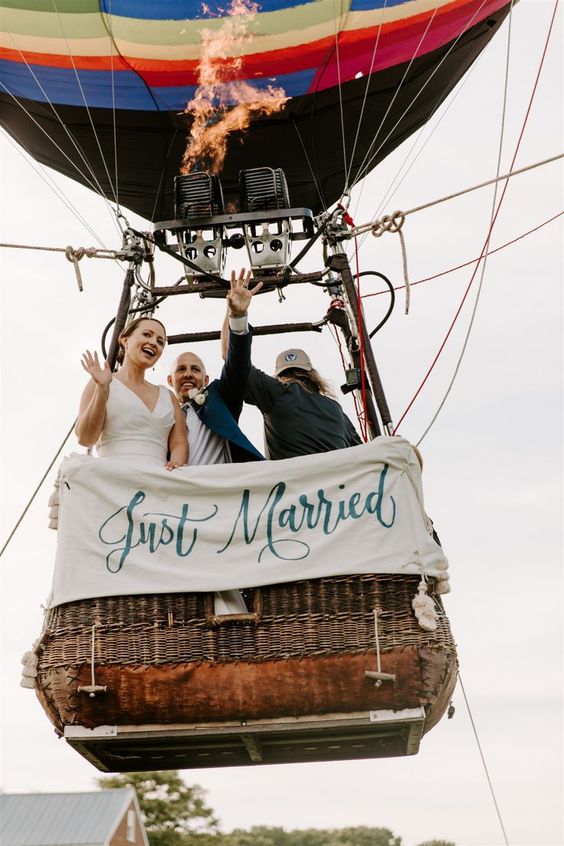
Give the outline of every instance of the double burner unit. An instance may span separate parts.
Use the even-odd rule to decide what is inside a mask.
[[[175,177],[175,220],[155,223],[155,236],[165,245],[169,232],[175,240],[180,254],[191,263],[186,269],[187,278],[223,273],[227,248],[241,249],[246,246],[251,268],[264,274],[274,274],[286,267],[289,261],[292,241],[310,238],[313,233],[313,219],[311,210],[301,208],[291,208],[285,174],[281,169],[262,167],[241,171],[239,179],[239,212],[234,212],[225,207],[220,179],[202,171]]]

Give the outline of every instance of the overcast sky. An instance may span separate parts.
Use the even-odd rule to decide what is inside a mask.
[[[426,506],[437,526],[450,561],[452,589],[445,602],[457,643],[463,680],[510,843],[520,846],[556,846],[564,841],[562,821],[562,218],[490,257],[475,323],[455,386],[439,418],[423,442]],[[455,718],[443,721],[422,740],[420,753],[413,758],[184,772],[185,780],[203,785],[226,830],[260,824],[292,827],[388,826],[410,846],[436,836],[475,846],[495,846],[504,842],[462,695],[457,687]],[[79,362],[82,349],[99,346],[101,330],[115,312],[122,281],[121,270],[110,261],[83,259],[84,293],[78,292],[72,267],[61,254],[3,249],[2,253],[2,540],[8,534],[73,421],[84,378]],[[89,790],[99,773],[55,735],[33,692],[19,687],[20,657],[39,633],[54,560],[55,534],[47,529],[47,506],[53,473],[2,558],[2,786],[7,792]],[[420,137],[417,160],[383,212],[411,208],[496,175],[507,31],[506,24],[456,94]],[[448,329],[473,270],[466,268],[413,288],[411,314],[404,316],[402,296],[393,316],[376,340],[375,350],[393,417],[398,420],[418,387]],[[93,237],[7,140],[2,140],[1,242],[55,246],[91,246]],[[488,229],[493,189],[486,189],[407,218],[405,233],[412,282],[477,257]],[[514,12],[508,110],[502,172],[508,169],[529,99],[553,8],[552,2],[521,0]],[[563,210],[562,168],[559,162],[512,179],[492,238],[493,247],[504,244]],[[562,148],[562,18],[552,40],[516,167],[558,154]],[[401,427],[401,434],[416,443],[440,404],[460,352],[474,300],[476,282],[442,357]],[[294,285],[280,305],[273,294],[254,300],[254,323],[320,319],[327,307],[326,294]],[[319,336],[254,340],[255,363],[269,371],[278,350],[293,343],[306,347],[324,375],[338,385],[342,382],[338,353],[329,333]],[[189,297],[165,303],[159,313],[170,333],[217,328],[224,312],[221,303]],[[357,223],[371,219],[412,145],[410,140],[367,179],[351,210]],[[54,180],[109,248],[121,246],[103,201],[57,175]],[[364,239],[360,251],[361,270],[381,270],[399,284],[402,273],[398,236]],[[213,376],[220,370],[218,345],[207,344],[198,349]],[[244,412],[243,427],[260,444],[260,419],[252,409]],[[385,298],[365,299],[369,327],[379,322]],[[158,282],[176,281],[177,267],[160,260]],[[174,351],[168,350],[154,379],[162,382]],[[319,253],[303,269],[321,267]],[[239,266],[242,253],[235,253],[232,266]],[[78,448],[72,438],[65,451]]]

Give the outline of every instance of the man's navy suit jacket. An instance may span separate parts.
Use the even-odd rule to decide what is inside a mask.
[[[219,379],[213,380],[206,388],[207,396],[202,406],[193,403],[193,407],[202,423],[208,428],[229,442],[232,462],[241,462],[263,460],[263,455],[257,450],[240,429],[237,422],[242,410],[248,375],[251,364],[251,351],[252,335],[250,329],[247,334],[239,335],[229,331],[228,353]]]

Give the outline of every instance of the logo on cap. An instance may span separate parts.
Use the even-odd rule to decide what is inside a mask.
[[[284,360],[290,362],[296,361],[298,356],[297,357],[297,353],[290,351],[284,356]]]

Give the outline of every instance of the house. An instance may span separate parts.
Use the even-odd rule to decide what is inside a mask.
[[[136,795],[133,789],[129,787],[81,793],[0,794],[0,846],[149,846]]]

